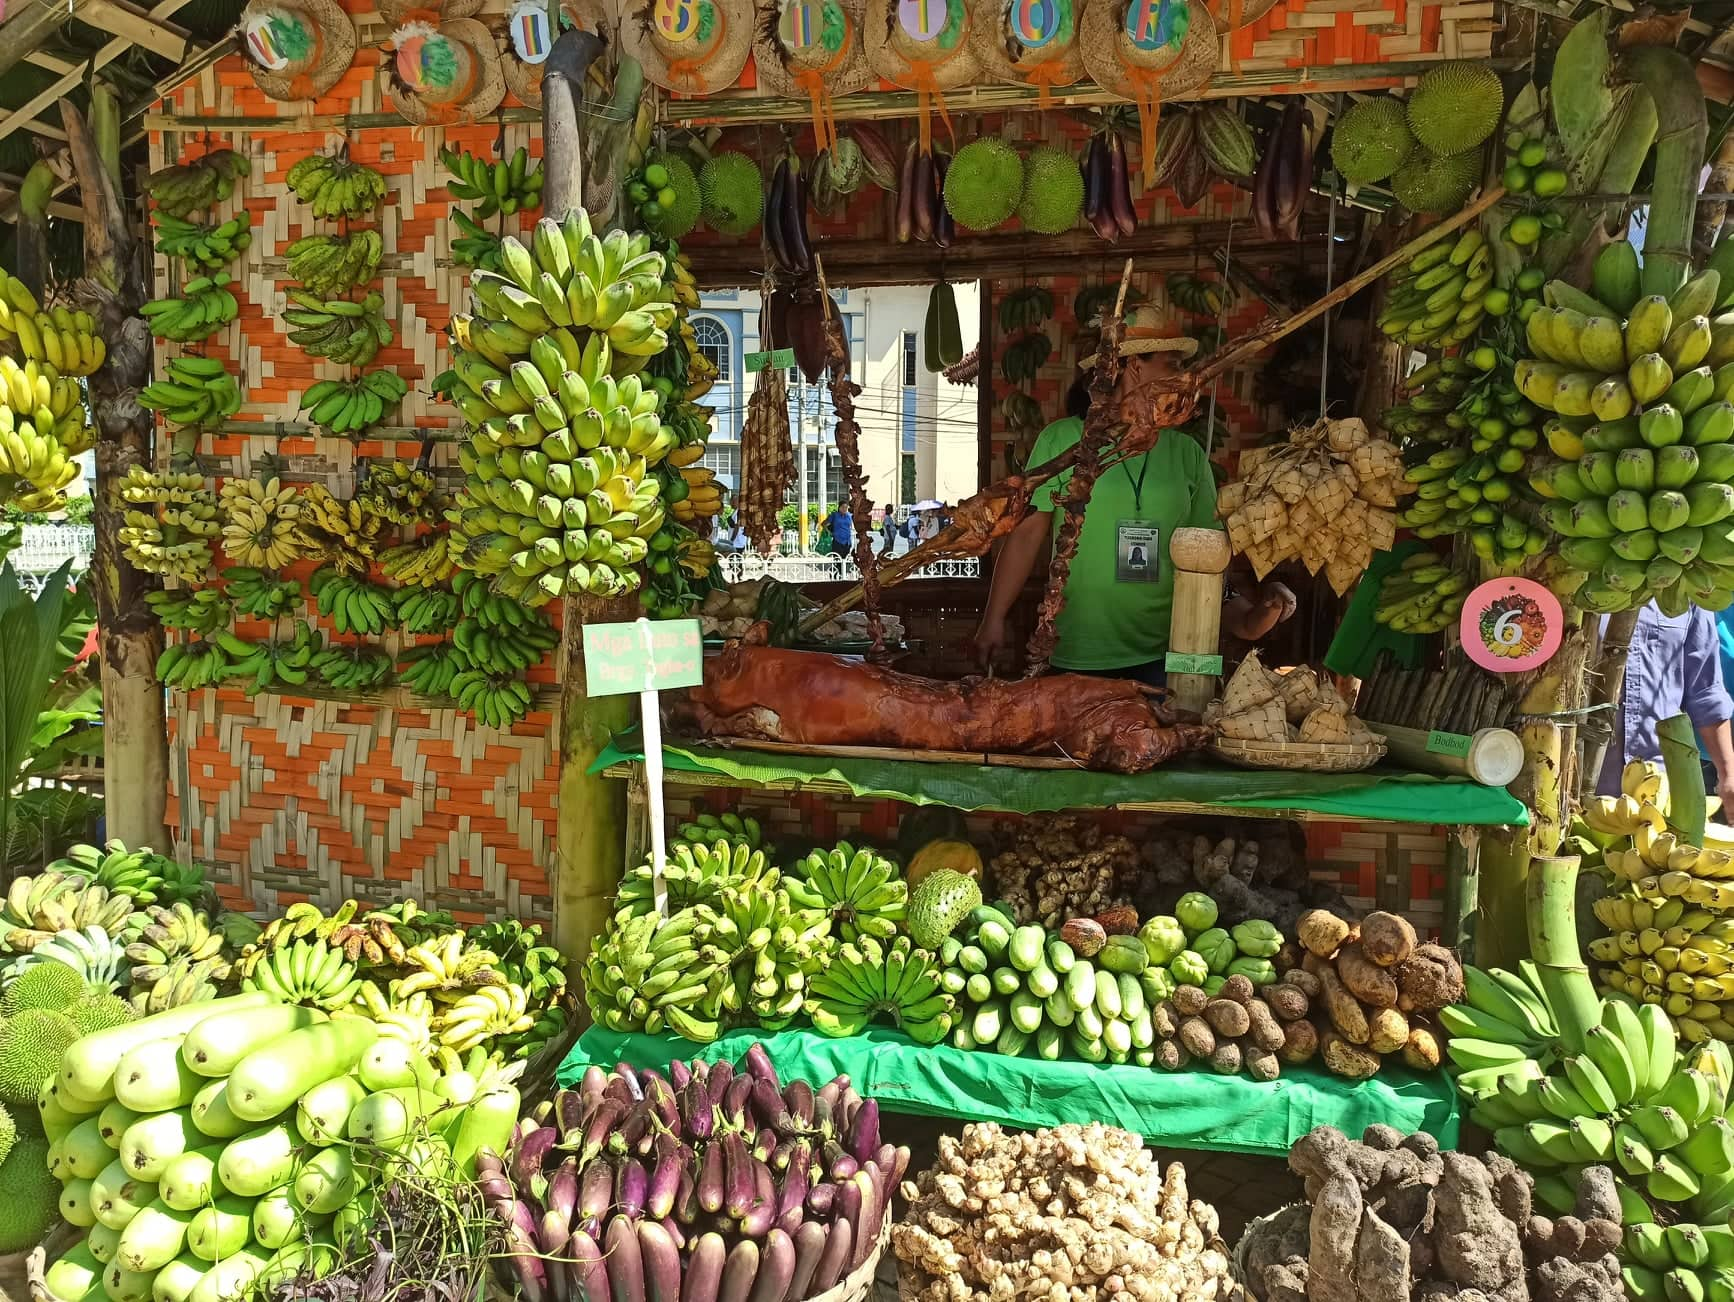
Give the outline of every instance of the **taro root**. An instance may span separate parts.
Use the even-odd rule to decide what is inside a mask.
[[[1454,954],[1440,945],[1428,943],[1418,946],[1409,957],[1395,965],[1391,971],[1399,992],[1398,1006],[1406,1011],[1433,1011],[1462,1000],[1464,992],[1462,968]]]
[[[1209,1024],[1201,1017],[1189,1017],[1180,1024],[1178,1038],[1183,1048],[1194,1058],[1203,1059],[1209,1058],[1215,1053],[1217,1046],[1215,1037]]]
[[[1218,1042],[1216,1050],[1209,1058],[1209,1064],[1212,1070],[1222,1075],[1237,1075],[1243,1068],[1243,1055],[1240,1045],[1231,1041]]]
[[[1237,1039],[1247,1033],[1250,1027],[1249,1014],[1242,1005],[1231,1000],[1219,998],[1210,1002],[1204,1012],[1205,1019],[1218,1036],[1229,1039]]]
[[[1348,938],[1352,929],[1348,922],[1325,909],[1313,909],[1302,915],[1298,922],[1297,930],[1298,938],[1307,951],[1320,958],[1329,959]]]
[[[1211,999],[1202,988],[1189,985],[1179,985],[1175,989],[1171,997],[1175,1010],[1183,1016],[1191,1017],[1200,1016]]]
[[[1384,968],[1369,961],[1359,943],[1343,945],[1333,960],[1336,971],[1343,985],[1360,1001],[1371,1008],[1395,1008],[1398,1002],[1398,988],[1395,978]]]
[[[1273,1052],[1282,1048],[1286,1042],[1286,1035],[1283,1028],[1276,1020],[1267,1004],[1263,1000],[1255,999],[1245,1005],[1248,1022],[1248,1035],[1254,1045],[1263,1050]]]
[[[1227,977],[1217,993],[1217,998],[1229,1000],[1243,1005],[1255,997],[1256,991],[1252,981],[1246,976],[1238,973]]]
[[[1276,1054],[1255,1044],[1247,1044],[1243,1051],[1244,1064],[1248,1074],[1255,1080],[1268,1081],[1277,1079],[1280,1072],[1280,1060]]]
[[[1262,993],[1263,1001],[1278,1019],[1285,1022],[1293,1021],[1306,1016],[1310,1006],[1306,995],[1296,984],[1286,981],[1265,987]]]
[[[1413,926],[1404,917],[1384,911],[1377,911],[1367,915],[1360,924],[1361,935],[1360,945],[1367,958],[1379,966],[1388,967],[1409,957],[1416,947],[1417,939]]]
[[[1285,1043],[1278,1052],[1283,1062],[1297,1065],[1310,1061],[1318,1051],[1318,1037],[1316,1029],[1311,1020],[1301,1019],[1283,1025]]]

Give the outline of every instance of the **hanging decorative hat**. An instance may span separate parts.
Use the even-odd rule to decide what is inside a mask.
[[[529,107],[539,107],[542,101],[541,86],[544,65],[561,31],[574,29],[600,33],[606,31],[607,21],[599,0],[562,0],[559,30],[553,29],[546,0],[514,0],[507,18],[507,48],[503,60],[503,71],[508,88],[519,101]]]
[[[918,93],[920,148],[925,151],[931,148],[930,111],[936,107],[949,128],[942,92],[975,80],[981,70],[978,55],[971,37],[972,21],[966,0],[868,0],[866,19],[866,46],[869,64],[882,78]]]
[[[621,31],[623,47],[640,61],[646,80],[671,91],[698,96],[729,88],[741,74],[752,44],[753,11],[748,0],[632,0]]]
[[[779,96],[806,95],[812,105],[812,118],[818,150],[828,148],[836,143],[836,128],[832,108],[835,98],[861,90],[873,76],[866,57],[861,0],[757,0],[753,48],[759,87]]]
[[[357,47],[356,31],[350,16],[333,0],[252,0],[241,14],[238,34],[244,58],[257,85],[270,98],[282,101],[314,99],[330,90],[352,65]]]
[[[1208,5],[1218,30],[1225,33],[1234,31],[1259,21],[1275,7],[1277,0],[1208,0]]]
[[[1153,306],[1145,305],[1128,311],[1118,351],[1121,357],[1131,357],[1171,351],[1183,359],[1189,359],[1197,353],[1200,342],[1192,338],[1173,335],[1161,312]],[[1093,352],[1077,362],[1080,368],[1093,367],[1098,359],[1098,353]]]
[[[418,124],[449,124],[475,120],[494,111],[504,97],[505,85],[499,55],[488,29],[472,18],[441,19],[438,26],[422,18],[413,18],[394,29],[389,42],[396,55],[387,65],[387,96],[406,120]]]
[[[1011,84],[1038,87],[1041,105],[1050,106],[1052,89],[1073,84],[1084,76],[1084,65],[1078,39],[1077,0],[986,0],[976,10],[973,39],[982,68],[991,77]]]
[[[423,19],[435,23],[476,16],[483,7],[485,0],[431,0],[379,0],[378,8],[382,20],[393,30],[415,19]]]
[[[1215,70],[1221,50],[1216,25],[1202,0],[1084,0],[1080,37],[1083,61],[1094,81],[1104,90],[1138,104],[1145,185],[1155,185],[1157,158],[1156,138],[1162,99],[1188,96],[1207,84]]]

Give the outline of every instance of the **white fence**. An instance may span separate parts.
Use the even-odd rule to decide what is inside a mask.
[[[90,526],[68,525],[24,525],[19,546],[9,554],[9,559],[15,570],[24,575],[45,576],[67,561],[72,560],[72,578],[77,579],[88,569],[94,550],[94,529]]]
[[[861,577],[853,558],[833,556],[781,556],[766,558],[750,552],[724,554],[718,559],[722,574],[730,583],[768,576],[787,583],[832,582],[855,582]],[[937,562],[922,568],[910,577],[914,579],[944,578],[949,579],[974,578],[980,575],[980,561],[976,557]]]

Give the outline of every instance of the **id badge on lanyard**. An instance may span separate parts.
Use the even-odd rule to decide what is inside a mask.
[[[1119,520],[1116,532],[1116,579],[1121,582],[1157,582],[1160,577],[1160,532],[1158,524],[1152,520]]]

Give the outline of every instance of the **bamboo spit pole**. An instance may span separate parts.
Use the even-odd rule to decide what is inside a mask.
[[[1270,346],[1347,299],[1424,250],[1469,224],[1506,197],[1504,187],[1494,187],[1449,219],[1432,226],[1307,307],[1278,323],[1268,323],[1219,352],[1202,368],[1185,371],[1159,385],[1165,396],[1189,396],[1187,409],[1208,382]],[[982,554],[966,546],[969,534],[955,523],[879,571],[882,588],[900,581],[930,562]],[[1045,465],[1022,476],[1013,476],[977,493],[970,501],[985,500],[990,496],[1010,496],[1020,517],[1035,487],[1070,468],[1077,456],[1076,446]],[[862,584],[854,584],[801,623],[798,633],[804,636],[855,606],[863,596]]]

